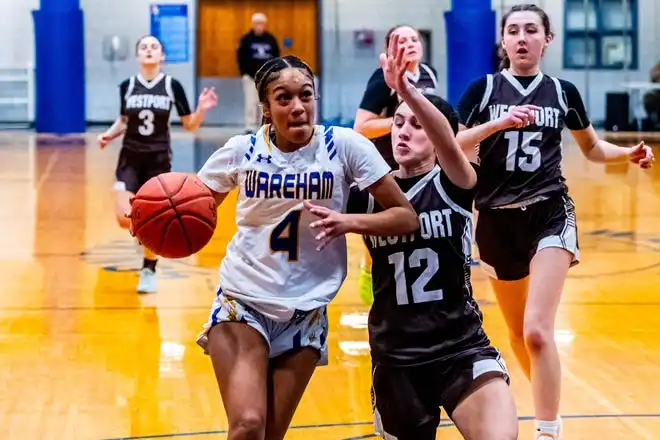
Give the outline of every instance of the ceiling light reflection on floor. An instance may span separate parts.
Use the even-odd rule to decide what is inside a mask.
[[[370,354],[370,346],[368,341],[340,341],[338,345],[342,352],[347,355],[352,356],[366,356]]]
[[[365,312],[361,313],[350,313],[342,314],[340,318],[340,325],[357,329],[366,329],[367,327],[368,314]]]

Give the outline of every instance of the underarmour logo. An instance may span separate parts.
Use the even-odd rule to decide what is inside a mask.
[[[270,164],[271,162],[272,164],[272,156],[270,155],[266,155],[258,154],[257,157],[257,162],[261,162],[259,163],[265,162]]]

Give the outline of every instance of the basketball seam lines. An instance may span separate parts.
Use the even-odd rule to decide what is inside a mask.
[[[176,219],[179,223],[184,236],[188,246],[188,251],[192,250],[192,246],[184,225],[180,216],[172,199],[173,195],[175,195],[180,192],[188,178],[188,175],[183,180],[181,185],[179,189],[172,195],[170,195],[160,179],[160,177],[157,179],[162,188],[167,196],[172,208],[175,213]],[[161,247],[165,239],[165,235],[171,224],[174,220],[172,220],[167,226],[163,228],[163,236],[161,242]]]

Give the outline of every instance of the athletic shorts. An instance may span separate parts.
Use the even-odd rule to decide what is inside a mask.
[[[124,191],[128,191],[132,193],[136,193],[142,185],[152,178],[160,174],[166,173],[171,171],[172,159],[172,155],[171,151],[137,152],[126,148],[122,148],[119,155],[116,171],[116,182],[114,186],[114,190]]]
[[[374,426],[376,434],[387,440],[434,440],[440,420],[440,407],[443,407],[450,418],[459,404],[486,381],[495,377],[501,377],[509,384],[509,374],[505,363],[498,350],[493,347],[485,347],[474,353],[458,357],[451,360],[436,361],[417,366],[401,367],[378,365],[373,366],[372,393],[372,402],[374,413]]]
[[[279,322],[265,316],[258,311],[242,302],[227,295],[220,288],[213,303],[209,319],[197,340],[197,344],[208,354],[208,333],[212,327],[223,322],[244,322],[261,334],[268,345],[270,350],[269,357],[275,358],[289,351],[305,347],[312,347],[319,351],[320,355],[318,366],[328,365],[328,357],[327,338],[329,327],[326,307],[319,308],[309,311],[296,311],[292,319],[284,322]]]
[[[573,254],[572,266],[579,263],[578,235],[574,202],[568,195],[556,195],[523,207],[511,207],[480,210],[476,230],[476,242],[479,250],[480,266],[491,277],[505,281],[515,281],[529,276],[531,260],[537,252],[545,248],[554,247],[565,249]]]

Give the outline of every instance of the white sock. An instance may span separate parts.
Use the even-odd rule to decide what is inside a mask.
[[[554,421],[547,421],[537,420],[535,421],[536,429],[537,434],[548,434],[554,436],[555,439],[559,439],[559,435],[561,431],[561,425],[562,427],[561,418],[558,417],[558,419]]]

